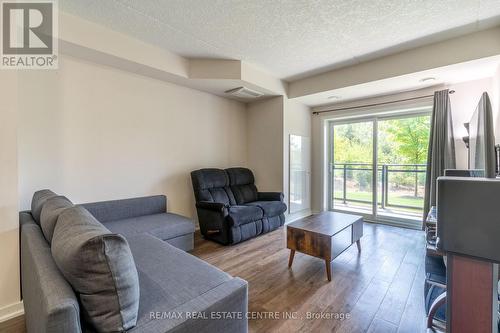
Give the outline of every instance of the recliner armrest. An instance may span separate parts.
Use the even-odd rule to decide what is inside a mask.
[[[200,209],[205,209],[217,212],[225,213],[227,211],[228,205],[227,205],[223,203],[213,202],[205,201],[201,201],[196,203],[196,207]]]
[[[261,201],[279,201],[283,202],[284,200],[284,194],[281,192],[258,192],[258,200]]]
[[[228,215],[228,205],[221,203],[205,201],[198,201],[196,205],[199,221],[201,233],[205,236],[216,234],[216,235],[220,235],[225,243],[224,237],[226,237],[227,232],[225,231],[227,227],[226,218]]]

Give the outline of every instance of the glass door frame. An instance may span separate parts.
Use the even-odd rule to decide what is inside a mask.
[[[433,113],[431,108],[427,111],[418,110],[414,111],[407,111],[399,113],[383,114],[379,115],[375,114],[364,116],[343,117],[337,120],[335,118],[327,120],[327,124],[328,128],[327,132],[328,172],[328,210],[343,213],[351,213],[364,216],[365,221],[383,224],[386,224],[421,230],[421,223],[415,223],[418,220],[402,217],[379,216],[378,211],[378,122],[393,119],[399,119],[423,116],[429,116]],[[342,209],[334,208],[334,172],[333,168],[334,158],[334,146],[333,142],[334,136],[334,126],[339,125],[357,123],[361,122],[372,122],[373,126],[372,133],[372,214],[365,214],[357,212],[353,212],[346,209]]]

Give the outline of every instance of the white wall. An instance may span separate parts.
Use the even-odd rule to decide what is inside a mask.
[[[0,321],[7,319],[22,310],[20,299],[20,290],[19,283],[20,279],[19,260],[19,230],[18,207],[17,160],[17,88],[17,73],[13,71],[1,71],[0,78],[0,91],[2,91],[2,104],[0,112],[0,266]]]
[[[65,195],[75,202],[84,202],[156,194],[167,194],[169,210],[195,218],[194,199],[189,172],[202,167],[226,167],[238,165],[245,166],[247,161],[246,109],[244,104],[116,69],[87,62],[67,56],[61,56],[59,71],[25,71],[20,78],[24,97],[20,101],[19,162],[20,208],[28,208],[33,192],[38,189],[48,188]]]
[[[251,103],[247,105],[247,121],[248,167],[253,170],[255,175],[257,188],[261,191],[283,191],[284,185],[284,139],[284,117],[283,113],[284,107],[284,100],[283,96],[279,96],[268,99]]]
[[[247,104],[247,113],[248,124],[247,128],[248,160],[248,167],[254,171],[257,186],[260,191],[276,191],[283,192],[287,203],[289,194],[289,135],[293,134],[311,137],[311,115],[310,108],[296,101],[290,100],[283,96],[280,96]],[[309,212],[301,212],[292,216],[287,214],[287,219],[292,220],[300,215],[305,215]]]
[[[499,66],[496,71],[493,77],[493,87],[492,85],[493,93],[493,111],[495,122],[496,142],[500,144],[500,66]]]
[[[462,123],[469,121],[474,111],[481,96],[482,92],[487,91],[492,97],[493,89],[493,80],[490,78],[450,85],[445,88],[456,91],[450,95],[454,128],[457,164],[457,168],[467,169],[467,150],[461,138],[467,133]],[[327,209],[327,195],[325,186],[328,175],[325,165],[326,147],[326,136],[325,127],[326,121],[334,116],[334,112],[325,114],[312,116],[312,208],[312,212],[318,212]],[[415,97],[432,94],[434,90],[444,89],[445,87],[441,86],[439,87],[429,88],[418,91],[408,92],[388,96],[365,99],[361,101],[355,101],[343,104],[337,104],[334,108],[343,107],[356,106]],[[367,113],[373,111],[368,109]]]
[[[311,112],[310,108],[296,101],[285,99],[284,106],[284,164],[283,168],[284,172],[284,186],[283,190],[285,197],[285,202],[288,202],[289,196],[289,143],[290,135],[298,135],[311,138]],[[302,212],[301,214],[306,214],[309,212]],[[308,205],[310,208],[310,201]]]

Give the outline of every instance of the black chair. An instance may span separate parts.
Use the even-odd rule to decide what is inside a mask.
[[[283,225],[285,221],[284,214],[288,206],[283,202],[284,196],[282,192],[258,192],[254,182],[254,176],[251,170],[244,168],[230,168],[225,170],[219,169],[202,169],[191,172],[191,176],[196,202],[197,213],[201,232],[204,237],[225,245],[238,243],[256,236],[276,229]]]
[[[427,328],[431,329],[438,324],[440,329],[444,329],[446,326],[446,268],[443,257],[427,255],[425,259],[425,272],[426,274],[424,290],[425,308],[427,315]]]

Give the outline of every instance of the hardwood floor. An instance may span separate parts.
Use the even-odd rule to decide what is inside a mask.
[[[332,262],[332,281],[328,283],[323,260],[296,252],[292,269],[288,268],[289,251],[286,247],[285,227],[234,246],[223,246],[203,239],[197,232],[195,240],[195,249],[191,253],[235,276],[239,276],[249,282],[249,310],[254,316],[278,312],[277,319],[249,320],[250,332],[327,332],[416,333],[425,332],[425,320],[423,300],[424,262],[424,234],[419,231],[365,223],[363,236],[361,240],[362,252],[358,253],[356,246],[352,246]],[[0,332],[25,332],[24,315],[0,324]],[[330,319],[307,318],[308,311],[311,316],[330,315]],[[335,314],[351,315],[348,319],[335,318]],[[288,313],[289,318],[284,318],[284,313]]]
[[[16,317],[0,323],[0,332],[3,333],[22,333],[26,332],[25,322],[25,318],[23,314],[20,316]]]
[[[196,233],[195,248],[191,253],[233,275],[249,281],[249,310],[252,316],[264,315],[272,312],[274,317],[260,320],[249,319],[250,332],[412,332],[425,332],[425,319],[423,298],[425,241],[423,232],[419,231],[366,223],[364,227],[364,235],[361,240],[362,252],[358,253],[356,246],[352,246],[332,262],[332,282],[326,280],[324,260],[296,252],[293,267],[288,269],[289,251],[286,247],[286,238],[285,227],[280,229],[234,246],[222,246],[206,240]],[[331,317],[326,319],[315,319],[322,315]]]

